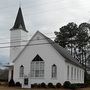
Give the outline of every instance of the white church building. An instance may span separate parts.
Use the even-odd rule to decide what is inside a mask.
[[[21,83],[23,88],[30,88],[32,83],[33,84],[35,83],[39,84],[43,82],[47,84],[51,82],[52,83],[55,85],[57,83],[61,83],[62,85],[65,81],[69,81],[72,83],[84,83],[84,69],[83,69],[81,64],[79,63],[77,59],[73,58],[68,51],[64,48],[57,44],[49,38],[43,34],[41,32],[37,31],[30,40],[27,40],[27,36],[28,32],[26,29],[22,13],[21,6],[18,11],[18,12],[14,25],[10,30],[10,42],[11,40],[10,46],[11,44],[10,51],[10,59],[13,64],[9,66],[9,76],[8,80],[12,79],[16,82],[20,82]]]

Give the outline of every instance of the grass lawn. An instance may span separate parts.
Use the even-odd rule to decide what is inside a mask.
[[[90,90],[90,86],[89,88],[85,88],[77,89],[78,90]]]
[[[35,89],[24,89],[11,87],[5,86],[0,86],[0,90],[71,90],[69,89],[39,89],[41,88]],[[78,90],[90,90],[90,88],[82,88],[80,89],[75,89]]]
[[[0,86],[0,90],[71,90],[69,89],[39,89],[41,88],[35,89],[24,89],[11,87],[5,86]]]

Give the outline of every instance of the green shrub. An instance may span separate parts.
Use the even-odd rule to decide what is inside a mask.
[[[9,85],[10,87],[15,86],[15,83],[13,79],[12,79],[9,81]]]
[[[15,86],[17,87],[21,87],[21,83],[20,82],[16,82]]]
[[[31,88],[37,88],[38,86],[38,84],[36,83],[32,84],[31,83]]]
[[[71,84],[69,81],[65,81],[63,85],[64,88],[70,88]]]
[[[36,88],[37,86],[37,88],[41,88],[41,84],[37,84]]]
[[[56,86],[56,88],[60,88],[61,87],[61,83],[57,83]]]
[[[86,84],[82,83],[73,83],[75,84],[71,84],[70,89],[82,88],[85,88],[86,86]]]
[[[43,82],[42,84],[41,82],[41,87],[44,88],[46,88],[46,84]]]
[[[88,84],[80,83],[76,83],[77,87],[80,88],[85,88],[87,85]]]
[[[77,87],[77,85],[75,84],[71,84],[70,87],[70,89],[75,90]]]
[[[55,88],[53,84],[52,83],[48,83],[48,87],[51,88]]]

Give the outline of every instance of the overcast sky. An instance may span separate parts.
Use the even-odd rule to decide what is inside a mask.
[[[35,33],[38,30],[47,35],[50,37],[54,35],[54,31],[58,31],[61,26],[65,25],[70,22],[74,22],[78,24],[78,25],[83,22],[90,22],[90,0],[22,0],[21,3],[22,3],[21,6],[22,7],[23,15],[27,30],[28,30],[30,35]],[[9,41],[9,33],[10,33],[9,29],[12,28],[13,25],[16,17],[19,6],[19,1],[21,0],[0,0],[0,43],[5,42]],[[9,49],[7,48],[0,48],[0,62],[4,63],[9,62]],[[6,44],[2,45],[0,44],[0,46],[6,46],[10,44]]]

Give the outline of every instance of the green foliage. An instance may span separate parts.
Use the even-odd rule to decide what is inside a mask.
[[[51,88],[55,88],[53,84],[54,83],[48,83],[48,87]]]
[[[38,88],[42,88],[41,85],[42,84],[37,84],[36,88],[37,87]]]
[[[3,81],[6,82],[8,81],[8,70],[6,69],[0,69],[0,81],[3,82]]]
[[[65,81],[63,85],[64,88],[70,88],[71,87],[71,83],[69,81]]]
[[[41,82],[41,87],[44,88],[46,88],[46,84],[43,82],[42,84]]]
[[[12,78],[9,82],[9,86],[11,87],[15,86],[15,83],[13,79]]]
[[[61,83],[57,83],[56,86],[56,88],[61,88]]]
[[[79,47],[83,47],[86,46],[89,40],[88,29],[87,29],[90,25],[89,26],[85,24],[88,24],[86,23],[81,23],[78,28],[77,38],[75,39],[77,39],[77,43]]]
[[[56,38],[55,37],[55,42],[59,43],[59,45],[62,45],[60,46],[65,47],[71,43],[75,41],[72,39],[76,34],[78,30],[77,25],[73,22],[69,23],[67,25],[60,28],[60,32],[55,32]]]
[[[36,83],[32,84],[31,83],[31,88],[37,88],[38,84]]]
[[[17,87],[21,87],[21,83],[20,82],[16,82],[15,86]]]
[[[66,88],[74,90],[78,88],[85,88],[86,86],[86,84],[82,83],[74,83],[72,85],[69,81],[65,81],[63,85],[64,88]]]
[[[70,49],[71,55],[72,55],[79,60],[80,63],[85,66],[87,55],[88,51],[88,47],[90,44],[89,45],[90,40],[90,36],[89,36],[88,32],[90,29],[90,24],[88,23],[82,23],[78,26],[76,23],[72,22],[70,23],[69,23],[66,25],[61,27],[59,32],[55,32],[56,37],[54,41],[60,45],[61,46],[68,49],[69,51]]]
[[[88,85],[87,84],[81,83],[74,83],[73,85],[72,83],[70,88],[73,89],[80,88],[84,88]]]
[[[76,84],[71,84],[70,89],[75,90],[77,88],[78,88]]]

